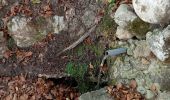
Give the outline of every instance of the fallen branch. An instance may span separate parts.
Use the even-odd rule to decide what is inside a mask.
[[[67,47],[56,55],[59,56],[63,53],[65,53],[65,52],[74,48],[79,44],[85,40],[83,39],[86,39],[90,34],[91,33],[96,29],[96,25],[93,26],[93,27],[88,30],[88,32],[87,32],[76,41],[69,46]]]

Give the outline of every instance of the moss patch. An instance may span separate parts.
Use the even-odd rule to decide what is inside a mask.
[[[128,27],[129,25],[128,30],[134,33],[137,33],[135,35],[140,38],[145,38],[146,33],[149,31],[150,31],[150,24],[143,21],[139,18],[136,18],[133,22],[129,23]]]

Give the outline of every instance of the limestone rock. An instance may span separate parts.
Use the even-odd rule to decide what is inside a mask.
[[[133,52],[135,58],[140,57],[148,57],[151,53],[151,51],[147,42],[143,40],[136,42],[136,46]]]
[[[126,40],[131,39],[134,35],[130,32],[128,30],[121,28],[123,27],[118,26],[117,29],[116,33],[116,37],[122,40]]]
[[[147,100],[151,100],[154,99],[154,95],[155,96],[153,92],[149,90],[147,90],[147,92],[145,96],[145,97]]]
[[[158,24],[166,23],[170,21],[170,0],[132,0],[133,6],[137,15],[144,21],[149,23]]]
[[[90,92],[85,93],[80,96],[79,100],[112,100],[114,99],[110,97],[108,93],[106,93],[106,89],[104,88],[102,88],[102,89]]]
[[[113,79],[126,84],[132,79],[135,79],[137,83],[137,89],[140,93],[145,94],[146,94],[147,98],[151,98],[156,95],[154,93],[154,95],[148,90],[150,89],[152,85],[156,83],[158,87],[157,88],[158,91],[162,90],[163,91],[170,91],[170,84],[169,86],[170,80],[170,69],[169,65],[162,62],[155,57],[147,57],[149,56],[151,51],[150,52],[149,46],[145,45],[147,44],[146,40],[131,40],[125,45],[123,46],[126,47],[128,50],[127,55],[122,56],[118,57],[117,58],[114,62],[113,66],[110,68],[109,73],[110,79]],[[147,61],[147,63],[143,63],[142,60],[144,57]],[[146,51],[146,56],[145,54]]]
[[[27,47],[32,45],[38,41],[42,40],[49,32],[58,33],[63,30],[65,30],[67,29],[64,21],[64,17],[55,15],[51,18],[38,17],[34,18],[34,19],[30,17],[26,18],[27,17],[17,16],[13,17],[11,21],[9,21],[7,25],[8,25],[9,33],[13,38],[15,41],[17,45],[17,46],[22,47]]]
[[[169,100],[170,96],[170,92],[163,92],[159,94],[157,99],[155,100]]]
[[[164,61],[169,59],[170,57],[170,43],[169,45],[170,41],[170,24],[168,27],[163,30],[156,29],[152,32],[148,32],[146,37],[147,41],[149,44],[149,46],[151,50],[156,56],[159,60]]]
[[[128,26],[129,24],[130,23],[136,19],[137,17],[133,10],[133,8],[129,5],[125,4],[121,4],[117,10],[116,11],[114,17],[114,19],[117,24],[123,28]]]

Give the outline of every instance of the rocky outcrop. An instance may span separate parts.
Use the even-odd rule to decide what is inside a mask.
[[[58,33],[66,28],[64,21],[64,17],[60,16],[54,16],[51,18],[38,17],[34,19],[33,19],[30,17],[26,18],[26,17],[19,16],[15,16],[12,20],[8,22],[8,25],[9,33],[13,38],[15,41],[17,45],[17,46],[22,47],[27,47],[32,45],[38,41],[42,40],[49,32],[56,33]]]
[[[146,98],[150,99],[154,99],[156,94],[154,94],[154,92],[150,90],[151,86],[154,85],[156,86],[158,93],[158,94],[163,92],[161,91],[169,91],[170,87],[169,83],[170,77],[170,69],[168,64],[165,64],[160,61],[155,57],[153,55],[150,50],[149,45],[146,41],[147,40],[139,40],[141,41],[135,40],[129,40],[126,45],[122,45],[125,46],[127,49],[127,55],[122,56],[117,58],[114,63],[110,70],[110,78],[114,80],[115,80],[116,78],[117,82],[121,82],[125,84],[128,84],[129,80],[134,79],[136,80],[137,84],[138,85],[137,90],[144,95],[145,95]]]

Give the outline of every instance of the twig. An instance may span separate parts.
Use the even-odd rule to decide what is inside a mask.
[[[63,53],[74,48],[79,44],[91,34],[89,33],[91,33],[96,29],[96,25],[93,26],[93,27],[88,30],[88,32],[87,32],[76,41],[69,46],[67,47],[63,50],[56,55],[59,56]]]

